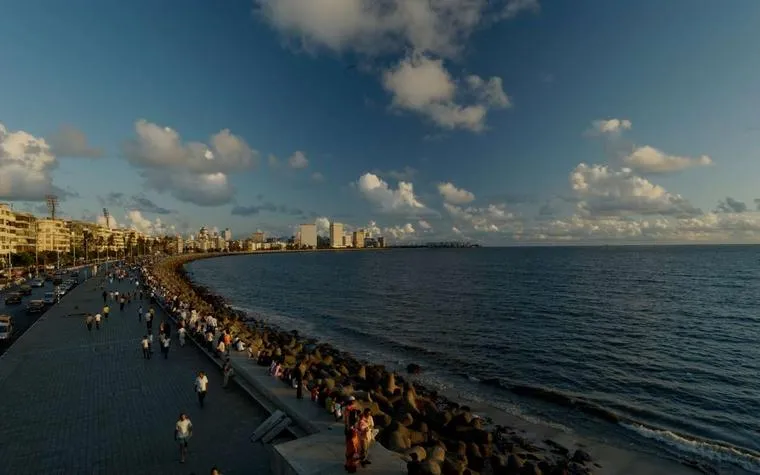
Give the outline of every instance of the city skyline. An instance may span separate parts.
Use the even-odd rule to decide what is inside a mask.
[[[760,20],[760,3],[739,0],[729,9],[713,3],[696,9],[684,0],[572,6],[546,0],[452,0],[448,2],[235,0],[220,5],[197,1],[157,8],[149,0],[51,3],[10,0],[0,21],[0,40],[26,47],[8,52],[0,82],[0,201],[41,216],[47,214],[45,196],[58,195],[61,217],[103,223],[102,208],[110,209],[115,227],[131,228],[149,235],[191,235],[202,226],[228,228],[247,238],[259,229],[276,236],[296,236],[302,223],[314,223],[320,236],[329,236],[332,221],[398,242],[458,240],[488,245],[731,243],[760,243],[760,192],[756,192],[760,146],[760,60],[752,49],[754,27]],[[47,26],[40,31],[29,31],[23,18],[36,18]]]

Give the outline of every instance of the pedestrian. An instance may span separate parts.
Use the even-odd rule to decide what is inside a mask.
[[[102,293],[103,303],[106,304],[108,295],[108,292],[105,290],[104,289]]]
[[[168,355],[170,347],[170,339],[167,335],[163,335],[160,339],[161,350],[163,354],[165,359],[168,359]]]
[[[103,314],[105,319],[108,319],[110,311],[110,307],[106,304],[103,308]]]
[[[211,470],[210,475],[222,475],[221,471],[216,467],[214,465]]]
[[[358,430],[360,438],[360,458],[362,466],[365,466],[371,463],[368,457],[369,449],[374,436],[374,420],[371,414],[370,408],[365,408],[360,418],[358,425]]]
[[[358,432],[354,429],[349,429],[346,433],[345,440],[346,449],[345,454],[346,459],[345,462],[345,470],[349,473],[354,473],[357,471],[360,454],[360,442]]]
[[[95,326],[98,331],[100,329],[101,319],[102,318],[100,313],[99,313],[95,315]]]
[[[204,372],[200,371],[197,376],[195,382],[195,390],[196,390],[200,406],[202,409],[204,406],[204,401],[207,393],[208,383],[208,379]]]
[[[297,386],[296,391],[296,396],[298,400],[303,399],[303,380],[299,377],[297,377],[297,383],[296,381]]]
[[[234,370],[229,359],[230,358],[228,358],[225,363],[223,369],[223,387],[226,388],[228,387],[229,380],[234,374]]]
[[[123,312],[126,301],[125,297],[123,295],[120,299],[119,303],[120,305],[120,311],[122,311]]]
[[[151,311],[147,311],[145,315],[146,324],[147,328],[149,331],[152,330],[152,325],[153,315]]]
[[[142,340],[141,343],[143,354],[144,359],[150,359],[151,357],[150,341],[147,335],[145,335]]]
[[[88,330],[89,331],[91,332],[93,325],[94,318],[93,317],[91,314],[87,313],[85,319],[85,323]]]
[[[178,331],[180,346],[183,347],[185,346],[186,333],[187,333],[186,329],[184,327],[180,327]]]
[[[142,305],[141,305],[138,310],[138,322],[142,322],[143,312],[144,311]]]
[[[188,442],[192,436],[193,432],[193,426],[187,414],[181,413],[177,422],[176,422],[174,435],[175,439],[179,444],[180,450],[180,463],[185,463],[186,456],[187,454]]]

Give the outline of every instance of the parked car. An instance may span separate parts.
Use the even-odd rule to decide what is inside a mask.
[[[12,338],[13,332],[13,321],[11,316],[7,315],[0,315],[0,342],[4,342],[8,341]]]
[[[23,295],[31,295],[32,291],[32,288],[28,285],[21,285],[19,288],[19,292]]]
[[[22,296],[20,293],[16,292],[12,292],[7,294],[4,301],[6,305],[19,304],[22,302]]]
[[[46,308],[44,300],[32,300],[27,304],[26,310],[27,314],[40,313],[44,312]]]
[[[46,292],[44,296],[43,301],[45,305],[54,305],[58,300],[58,295],[54,292]]]
[[[76,279],[80,278],[79,277],[79,271],[73,271],[70,273],[70,277]]]
[[[55,276],[52,281],[53,285],[58,286],[62,284],[63,283],[63,279],[59,276]]]
[[[44,280],[37,278],[30,281],[29,284],[32,287],[37,287],[37,288],[45,286],[44,285]]]
[[[68,289],[62,286],[57,286],[54,291],[58,299],[59,299],[66,294]]]

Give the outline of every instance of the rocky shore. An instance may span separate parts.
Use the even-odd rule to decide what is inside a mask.
[[[239,337],[254,351],[261,351],[281,359],[287,367],[299,369],[308,385],[318,384],[357,398],[361,406],[370,408],[379,432],[376,440],[390,450],[409,456],[414,452],[422,462],[422,473],[450,475],[479,474],[512,475],[544,475],[589,474],[601,467],[582,449],[571,450],[552,440],[530,440],[519,430],[492,424],[490,420],[473,414],[470,407],[455,402],[382,366],[358,360],[326,343],[301,335],[295,330],[290,331],[273,327],[234,310],[223,299],[191,281],[185,272],[184,265],[199,258],[220,257],[221,253],[199,256],[182,256],[163,259],[150,266],[150,272],[165,295],[175,295],[201,312],[207,312],[217,317],[234,337]],[[425,371],[419,365],[409,365],[407,373],[416,374]]]

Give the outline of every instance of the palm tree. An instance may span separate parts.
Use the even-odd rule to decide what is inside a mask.
[[[85,261],[88,261],[88,252],[90,245],[93,241],[93,236],[91,231],[89,230],[84,230],[83,233],[83,244],[85,256]]]
[[[98,260],[100,260],[100,254],[103,247],[105,243],[103,236],[98,236],[95,240],[96,245],[97,249]]]

